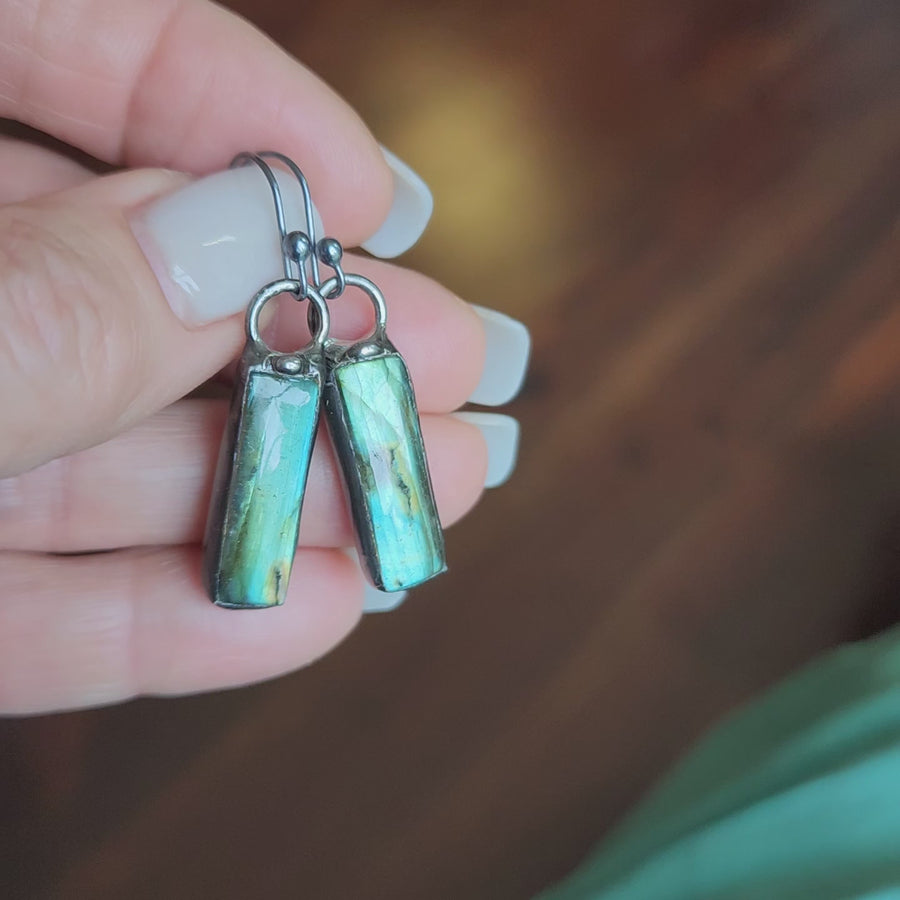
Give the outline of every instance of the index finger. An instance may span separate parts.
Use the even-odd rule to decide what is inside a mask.
[[[278,149],[297,159],[316,188],[317,204],[328,226],[353,244],[374,234],[390,209],[393,187],[391,172],[375,140],[353,110],[325,84],[247,22],[206,0],[25,0],[21,3],[0,4],[0,29],[5,47],[0,57],[0,114],[39,128],[109,163],[128,166],[160,166],[200,174],[224,167],[237,152],[248,149]]]

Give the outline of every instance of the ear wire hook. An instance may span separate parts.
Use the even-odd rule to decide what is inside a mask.
[[[282,155],[268,152],[257,154],[245,152],[235,157],[231,164],[231,168],[253,165],[259,168],[269,184],[273,199],[280,238],[284,275],[286,279],[298,281],[301,288],[297,295],[297,299],[306,299],[310,285],[306,266],[307,260],[312,260],[313,282],[315,286],[318,282],[318,269],[313,251],[315,234],[315,226],[308,186],[302,173],[294,163]],[[273,156],[284,162],[298,179],[303,193],[307,228],[311,230],[311,236],[299,231],[287,232],[283,195],[272,167],[265,160],[265,156]],[[294,265],[297,269],[295,279]]]
[[[306,232],[311,248],[315,248],[317,244],[315,220],[311,195],[307,180],[303,172],[295,162],[285,155],[276,151],[263,151],[255,155],[260,159],[275,159],[279,161],[289,169],[300,185],[303,198],[306,223]],[[310,253],[309,258],[311,273],[311,280],[314,287],[318,288],[321,282],[317,259],[315,253]],[[287,236],[282,228],[282,239],[285,240]]]
[[[319,261],[333,269],[336,276],[336,284],[327,299],[335,299],[343,293],[348,282],[341,264],[344,249],[337,239],[325,237],[319,240],[316,236],[314,209],[307,180],[302,171],[296,163],[284,154],[274,151],[265,151],[257,154],[259,158],[270,158],[278,160],[292,172],[301,186],[307,223],[307,232],[313,252],[309,256],[312,284],[317,290],[321,289],[322,283],[318,265]]]
[[[317,241],[314,210],[307,179],[297,164],[287,156],[275,151],[262,151],[258,153],[240,153],[232,162],[232,167],[254,164],[260,169],[266,178],[272,193],[281,241],[285,277],[292,280],[294,276],[293,265],[297,266],[297,277],[302,289],[298,299],[307,297],[310,286],[319,291],[322,283],[318,264],[320,260],[335,271],[334,286],[327,299],[335,299],[343,293],[347,282],[341,263],[344,250],[338,240],[326,237]],[[283,195],[274,172],[267,159],[278,160],[293,174],[300,186],[304,204],[307,232],[287,231]],[[305,269],[308,262],[309,272]]]

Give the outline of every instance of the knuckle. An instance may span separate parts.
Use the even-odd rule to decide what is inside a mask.
[[[85,414],[87,404],[75,402],[79,398],[90,398],[90,408],[104,411],[111,401],[113,385],[109,375],[126,370],[135,353],[121,322],[108,321],[110,264],[105,265],[82,235],[103,231],[80,211],[77,221],[72,213],[46,205],[29,204],[0,209],[0,377],[9,389],[4,391],[9,407],[6,431],[0,444],[0,459],[11,455],[29,459],[28,448],[37,443],[48,422],[74,422],[76,416]]]
[[[75,250],[40,216],[25,208],[4,214],[0,223],[0,286],[3,314],[7,320],[3,331],[7,340],[7,352],[25,373],[37,366],[44,367],[49,363],[64,367],[68,377],[82,375],[78,357],[80,347],[94,345],[101,336],[100,314],[93,301],[94,294],[82,273],[82,261]]]
[[[78,504],[76,500],[80,454],[58,458],[29,471],[0,479],[0,550],[39,550],[53,552],[65,552],[84,549],[80,542],[80,532],[84,532],[79,522]]]

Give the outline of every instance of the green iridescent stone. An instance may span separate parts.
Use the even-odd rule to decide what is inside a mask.
[[[374,585],[383,591],[401,591],[426,581],[446,569],[443,537],[429,476],[413,390],[405,363],[394,351],[374,358],[344,359],[332,364],[326,387],[326,401],[332,438],[342,466],[357,534],[361,558]]]
[[[284,602],[296,548],[302,502],[317,424],[321,378],[318,370],[296,375],[285,375],[252,366],[244,377],[244,390],[235,396],[230,423],[223,442],[206,537],[205,581],[214,603],[231,608],[267,608]]]

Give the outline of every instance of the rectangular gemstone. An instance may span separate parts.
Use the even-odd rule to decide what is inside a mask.
[[[360,554],[374,585],[384,591],[402,591],[445,571],[444,543],[427,466],[413,390],[406,365],[400,356],[392,351],[371,359],[342,359],[332,365],[326,385],[325,399],[333,442],[340,459],[358,538]]]
[[[205,542],[206,557],[204,571],[210,598],[219,605],[231,608],[267,608],[284,602],[297,542],[301,507],[317,425],[321,376],[318,370],[302,375],[283,375],[252,366],[243,374],[244,391],[236,390],[229,425],[224,436]]]

